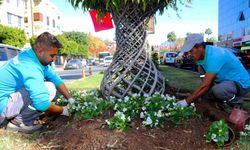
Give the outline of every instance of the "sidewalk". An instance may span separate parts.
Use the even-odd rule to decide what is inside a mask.
[[[55,70],[56,72],[61,71],[65,70],[63,69],[63,65],[55,65]]]

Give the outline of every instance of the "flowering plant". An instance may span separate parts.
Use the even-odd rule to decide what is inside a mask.
[[[239,142],[242,147],[242,149],[249,149],[250,147],[250,124],[246,124],[243,132],[242,130],[239,134]]]
[[[229,127],[225,122],[224,120],[218,120],[220,121],[216,121],[211,124],[209,128],[208,132],[206,136],[206,141],[208,142],[212,141],[216,143],[219,146],[224,146],[224,143],[229,140]]]

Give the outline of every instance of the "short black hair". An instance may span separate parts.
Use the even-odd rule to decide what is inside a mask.
[[[39,35],[36,39],[34,44],[32,48],[35,49],[36,49],[37,46],[39,45],[39,46],[43,45],[44,47],[48,49],[52,47],[55,47],[59,49],[64,47],[63,46],[58,40],[55,36],[48,32],[43,32],[43,33]]]

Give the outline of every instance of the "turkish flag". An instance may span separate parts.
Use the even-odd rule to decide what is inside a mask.
[[[105,15],[102,19],[101,17],[98,21],[97,18],[98,12],[95,10],[90,10],[89,12],[94,26],[95,32],[102,31],[100,30],[105,30],[113,28],[113,24],[111,19],[110,14],[109,12],[106,13],[106,17]]]

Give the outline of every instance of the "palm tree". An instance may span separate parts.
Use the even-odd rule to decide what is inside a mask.
[[[123,98],[128,95],[135,93],[151,95],[156,92],[164,93],[165,89],[165,81],[164,77],[157,69],[154,64],[150,59],[148,54],[146,52],[146,42],[147,32],[146,32],[148,20],[158,11],[163,15],[164,10],[170,8],[178,11],[177,4],[187,4],[191,2],[191,0],[185,0],[186,3],[181,2],[184,0],[68,0],[74,8],[81,8],[85,10],[96,9],[103,17],[106,12],[111,12],[114,23],[116,26],[116,37],[117,49],[114,55],[112,63],[106,71],[101,84],[101,91],[104,97],[115,96],[119,98]]]
[[[205,31],[205,34],[209,35],[207,37],[207,42],[209,40],[209,36],[212,34],[212,30],[209,28],[208,27]]]
[[[0,0],[0,6],[2,4],[2,0]]]

